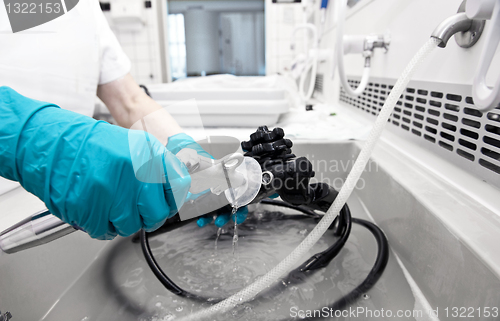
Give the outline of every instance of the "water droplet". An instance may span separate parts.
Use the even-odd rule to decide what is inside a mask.
[[[181,312],[183,309],[183,307],[181,306],[177,307],[176,310],[177,312]]]
[[[366,300],[370,298],[370,296],[369,295],[365,293],[365,294],[362,295],[362,298]]]

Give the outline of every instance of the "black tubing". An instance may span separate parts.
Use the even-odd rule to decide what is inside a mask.
[[[378,248],[378,253],[374,265],[366,278],[362,283],[349,293],[329,307],[335,311],[339,310],[356,301],[363,294],[373,287],[380,278],[387,265],[389,257],[389,245],[386,237],[382,230],[378,226],[371,222],[357,218],[352,218],[352,222],[358,224],[368,229],[374,236],[377,242]]]
[[[372,288],[380,278],[387,265],[389,257],[389,246],[387,238],[381,229],[373,223],[359,218],[352,218],[352,222],[360,225],[368,229],[375,237],[378,247],[378,253],[374,265],[363,282],[350,292],[329,306],[329,311],[335,311],[340,310],[359,299],[360,296]],[[293,208],[302,212],[302,208],[288,204],[287,208]],[[317,320],[322,318],[307,318],[301,320]],[[333,250],[333,246],[327,250],[325,252]],[[279,206],[281,205],[277,204],[275,205]]]
[[[312,210],[299,206],[295,206],[285,202],[277,200],[271,199],[264,199],[260,201],[260,203],[269,205],[273,205],[292,209],[297,210],[309,216],[316,218],[321,218],[321,215],[320,215],[316,213]]]
[[[146,261],[153,273],[157,278],[168,290],[177,295],[199,301],[217,303],[224,299],[209,297],[205,297],[191,293],[183,289],[173,282],[164,272],[158,264],[154,257],[149,244],[148,235],[143,229],[139,232],[141,247]],[[331,247],[324,251],[316,254],[307,260],[291,273],[299,272],[303,272],[320,268],[326,266],[340,251],[346,242],[349,236],[351,228],[351,215],[347,203],[341,211],[346,226],[339,226],[338,229],[343,229],[343,234]],[[311,212],[314,213],[315,217],[320,215],[310,210],[279,201],[271,200],[273,205],[286,207],[294,209],[311,216]],[[270,202],[266,204],[272,204]]]
[[[197,295],[191,293],[184,290],[180,287],[175,284],[163,271],[159,266],[154,257],[151,250],[148,239],[147,234],[144,230],[140,230],[140,241],[142,250],[146,260],[149,266],[153,273],[162,284],[171,292],[177,295],[188,298],[198,301],[209,302],[218,302],[222,299],[217,299],[207,298]]]
[[[362,283],[350,292],[332,304],[329,308],[333,311],[340,310],[359,299],[360,296],[372,288],[380,278],[387,265],[389,257],[389,245],[386,237],[381,229],[373,223],[359,218],[351,218],[350,211],[347,204],[342,208],[339,220],[339,225],[335,234],[342,233],[341,237],[328,249],[313,256],[292,272],[290,273],[302,272],[323,267],[327,265],[338,254],[345,244],[350,234],[351,228],[351,223],[356,223],[368,229],[374,236],[377,242],[378,248],[377,257],[373,266],[368,275]],[[140,231],[141,246],[147,262],[152,271],[159,280],[167,289],[175,294],[198,301],[210,302],[215,303],[222,301],[224,299],[210,299],[187,292],[178,286],[164,273],[155,260],[150,247],[146,231]],[[311,216],[311,212],[317,214],[308,209],[278,201],[272,200],[267,200],[264,203],[291,208]],[[307,320],[316,320],[319,318],[308,318]]]

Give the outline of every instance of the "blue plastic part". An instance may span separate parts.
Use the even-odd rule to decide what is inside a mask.
[[[328,0],[322,0],[321,4],[321,8],[324,9],[326,9],[328,4]]]
[[[2,118],[0,125],[0,175],[10,180],[19,181],[24,188],[42,200],[50,212],[69,224],[80,227],[92,237],[99,239],[112,239],[117,235],[128,236],[143,228],[148,231],[155,230],[180,208],[189,190],[191,179],[184,165],[153,136],[141,131],[132,131],[62,109],[55,105],[27,98],[7,87],[0,87],[0,114]],[[149,161],[140,168],[134,168],[134,159],[143,159],[150,154]],[[158,183],[147,182],[153,176],[159,175]],[[138,144],[146,136],[150,144]],[[131,138],[136,144],[129,144]]]
[[[232,220],[235,221],[235,217],[236,217],[236,223],[239,224],[243,223],[246,219],[248,215],[249,212],[247,206],[245,206],[243,207],[238,209],[235,215],[232,216]]]
[[[215,221],[215,225],[220,228],[222,227],[229,222],[230,218],[230,213],[219,214]]]
[[[207,216],[203,216],[199,218],[198,217],[197,224],[200,228],[205,226],[211,223],[213,219],[213,216],[211,215],[205,215]]]

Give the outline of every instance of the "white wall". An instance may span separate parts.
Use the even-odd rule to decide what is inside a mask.
[[[271,0],[266,0],[265,4],[266,20],[266,74],[269,75],[281,72],[290,66],[293,57],[290,45],[293,27],[303,22],[302,7],[300,3],[278,4],[273,4]],[[301,52],[303,49],[303,40],[305,33],[302,31],[296,35],[297,48],[295,52]]]
[[[132,62],[131,73],[135,80],[140,84],[144,84],[159,83],[163,82],[159,38],[159,29],[158,12],[159,0],[151,0],[152,4],[151,8],[144,8],[144,1],[141,1],[141,5],[143,21],[142,26],[136,28],[131,26],[129,27],[124,23],[118,23],[112,19],[110,11],[105,11],[104,13],[112,30],[115,34],[123,49]],[[111,10],[113,10],[113,6],[118,7],[119,3],[127,0],[111,0]]]

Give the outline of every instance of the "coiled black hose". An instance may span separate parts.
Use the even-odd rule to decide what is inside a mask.
[[[339,222],[335,235],[340,231],[341,235],[339,239],[330,247],[326,250],[314,255],[291,273],[292,274],[301,273],[327,266],[332,259],[336,257],[345,244],[350,234],[352,222],[358,224],[368,229],[374,236],[378,245],[378,253],[374,265],[365,280],[353,290],[335,302],[330,307],[331,311],[341,310],[343,308],[354,302],[363,294],[374,286],[381,276],[387,265],[389,254],[389,247],[387,239],[381,229],[371,222],[357,218],[352,218],[350,212],[349,208],[346,204],[341,211]],[[177,295],[185,297],[196,301],[216,303],[225,299],[221,298],[216,299],[205,297],[188,292],[177,285],[165,274],[156,261],[149,245],[148,234],[143,229],[140,233],[141,247],[147,262],[152,271],[158,279],[168,290]],[[263,200],[262,203],[294,209],[315,218],[322,216],[309,209],[275,200]],[[335,225],[336,220],[331,226]]]

